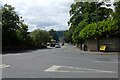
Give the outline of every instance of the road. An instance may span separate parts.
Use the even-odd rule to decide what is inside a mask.
[[[2,56],[2,60],[3,64],[1,66],[0,64],[0,68],[2,68],[2,77],[5,78],[118,78],[118,56],[116,55],[92,55],[82,54],[80,50],[74,46],[70,45],[69,45],[58,48],[44,49],[38,50],[25,52],[21,53],[11,54],[7,54]]]

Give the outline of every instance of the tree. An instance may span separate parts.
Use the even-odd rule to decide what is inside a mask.
[[[52,28],[49,32],[50,36],[52,36],[52,39],[56,40],[57,43],[59,40],[59,38],[56,31],[53,29]]]
[[[22,45],[27,46],[32,45],[32,41],[30,40],[32,40],[28,34],[28,31],[27,33],[28,29],[28,25],[24,24],[24,20],[23,22],[22,17],[19,16],[14,10],[15,8],[10,5],[5,4],[2,8],[2,36],[3,46],[18,46]]]
[[[15,10],[14,12],[14,7],[13,7],[10,5],[5,4],[3,8],[2,6],[2,33],[3,37],[2,38],[3,46],[6,45],[15,45],[19,42],[18,41],[16,33],[16,29],[17,30],[20,28],[18,24],[20,23],[20,16],[19,18],[18,14],[16,14]]]
[[[79,38],[84,40],[87,39],[97,39],[108,38],[115,37],[119,35],[119,29],[120,25],[119,27],[116,22],[116,21],[110,19],[112,18],[107,18],[109,19],[106,21],[105,20],[101,21],[98,22],[98,26],[97,28],[96,23],[94,23],[87,25],[81,32],[80,30],[79,37]]]
[[[85,28],[87,24],[95,23],[96,21],[96,8],[95,4],[96,6],[95,2],[89,2],[91,3],[87,2],[75,2],[77,3],[73,3],[71,6],[70,14],[71,16],[70,21],[68,23],[70,26],[69,32],[71,32],[69,36],[70,37],[72,38],[75,43],[80,43],[79,39],[79,35],[78,37],[80,31],[84,28]],[[98,7],[97,10],[98,8],[97,12],[98,10],[98,21],[107,20],[107,18],[109,18],[112,11],[112,9],[103,7],[100,7],[105,4],[102,2],[99,3],[97,3]]]
[[[94,2],[90,2],[92,3],[86,2],[75,2],[77,3],[73,3],[71,6],[70,15],[71,17],[68,23],[70,26],[73,25],[75,29],[77,27],[79,23],[83,20],[86,20],[87,23],[96,22],[96,16],[95,18],[96,14],[96,5],[95,7],[96,3]],[[97,10],[98,8],[98,20],[100,20],[98,21],[107,20],[108,17],[110,17],[110,13],[112,12],[112,9],[103,7],[100,7],[105,4],[102,2],[99,3],[97,3],[98,7]]]
[[[67,30],[67,32],[66,30],[63,34],[63,38],[65,42],[68,42],[66,43],[72,42],[71,33],[71,32]]]
[[[21,44],[25,46],[30,46],[31,45],[32,46],[33,45],[33,41],[31,37],[30,38],[28,31],[27,33],[28,29],[28,25],[27,25],[23,23],[20,24],[20,29],[18,30],[16,30],[17,37],[20,43]]]
[[[115,8],[115,11],[112,15],[114,20],[115,19],[120,20],[120,0],[119,2],[115,2],[114,4]]]
[[[115,8],[115,12],[113,12],[112,16],[114,21],[116,22],[119,27],[119,32],[118,36],[120,36],[120,0],[119,2],[115,2],[114,4]]]
[[[79,38],[79,32],[83,29],[85,29],[83,28],[89,24],[85,21],[83,21],[79,23],[78,26],[73,33],[72,38],[74,42],[74,43],[81,44],[83,43],[83,40]]]
[[[37,29],[38,30],[34,30],[31,34],[32,39],[33,38],[35,45],[36,46],[40,46],[40,47],[44,45],[45,44],[50,41],[50,37],[48,36],[50,36],[48,32],[46,31],[41,30]]]

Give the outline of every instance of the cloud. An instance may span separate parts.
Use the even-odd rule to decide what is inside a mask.
[[[35,29],[39,28],[43,30],[48,30],[52,29],[59,30],[65,30],[69,29],[69,26],[67,26],[67,22],[68,22],[70,17],[69,15],[70,5],[75,1],[73,0],[1,0],[2,4],[5,4],[6,3],[11,5],[15,7],[16,12],[22,16],[26,24],[27,23],[29,26],[29,31],[33,31]]]

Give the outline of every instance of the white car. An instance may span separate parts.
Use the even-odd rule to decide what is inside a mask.
[[[56,48],[61,48],[60,44],[56,44],[55,47]]]
[[[50,46],[50,43],[48,41],[47,46]]]

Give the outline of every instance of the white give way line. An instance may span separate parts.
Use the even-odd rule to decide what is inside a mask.
[[[54,65],[49,68],[43,71],[48,72],[84,72],[82,73],[87,72],[88,74],[88,72],[92,73],[90,72],[103,73],[116,73],[118,72],[109,71],[101,70],[93,69],[81,68],[77,67],[63,66]],[[72,70],[69,71],[64,69],[65,70],[58,70],[58,69],[62,68],[60,69],[64,68],[69,69],[74,69],[74,71],[70,71]],[[75,69],[76,69],[76,70],[75,71]]]
[[[2,64],[1,66],[0,64],[0,68],[5,68],[10,67],[10,65],[4,64]]]

